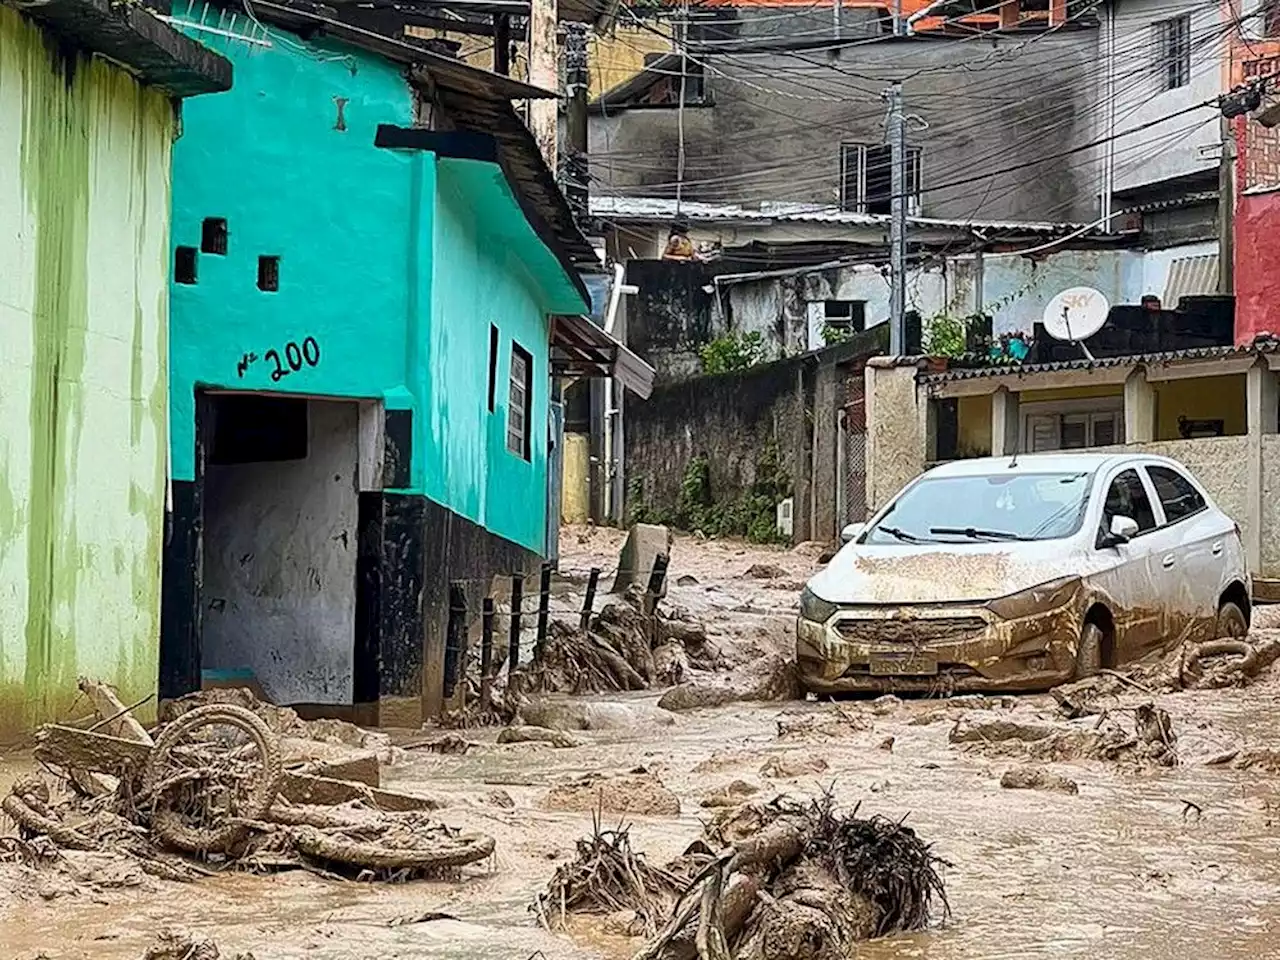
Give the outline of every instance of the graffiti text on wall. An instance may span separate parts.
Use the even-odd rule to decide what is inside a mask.
[[[278,382],[293,373],[299,372],[305,367],[316,367],[320,361],[321,352],[317,341],[313,336],[308,336],[300,343],[290,340],[285,346],[283,352],[275,348],[268,349],[260,356],[252,351],[242,355],[237,364],[237,373],[240,378],[244,377],[249,368],[260,360],[269,367],[269,375],[272,382]]]

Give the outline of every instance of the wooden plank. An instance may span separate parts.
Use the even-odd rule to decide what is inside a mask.
[[[279,794],[283,799],[300,804],[335,805],[356,801],[360,801],[374,808],[389,811],[429,811],[438,809],[446,805],[443,801],[435,798],[414,796],[375,788],[362,783],[293,772],[285,772]]]
[[[154,742],[143,726],[129,713],[125,704],[119,698],[114,690],[102,682],[88,678],[81,677],[78,684],[80,690],[90,701],[101,720],[106,721],[101,728],[101,732],[111,736],[147,744],[153,746]]]
[[[56,724],[47,724],[37,732],[34,754],[37,760],[70,770],[74,769],[116,775],[141,770],[153,748],[148,744],[96,732],[91,732]]]

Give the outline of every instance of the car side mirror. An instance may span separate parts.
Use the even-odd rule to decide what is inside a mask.
[[[1126,543],[1133,539],[1139,532],[1139,527],[1135,519],[1127,516],[1117,515],[1112,518],[1109,530],[1111,545],[1116,545]]]
[[[841,540],[842,544],[848,544],[862,534],[866,527],[866,523],[852,523],[845,526],[841,532]]]

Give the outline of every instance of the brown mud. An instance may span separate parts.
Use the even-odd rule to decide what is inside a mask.
[[[1167,712],[1178,742],[1176,766],[1089,758],[994,757],[949,741],[956,719],[981,713],[1030,726],[1057,728],[1066,721],[1052,697],[828,703],[739,703],[682,713],[669,723],[645,722],[571,731],[583,744],[569,750],[538,742],[498,745],[496,728],[467,730],[472,747],[460,755],[408,749],[382,770],[383,788],[448,800],[434,816],[456,829],[483,832],[498,842],[492,862],[463,868],[460,879],[399,884],[328,880],[306,873],[224,873],[183,886],[136,873],[119,880],[101,864],[88,864],[86,881],[42,888],[39,867],[0,862],[0,938],[6,958],[138,960],[168,927],[216,942],[223,957],[252,952],[258,960],[363,960],[370,957],[523,960],[539,952],[548,960],[629,960],[641,942],[606,920],[571,924],[567,934],[545,931],[529,908],[559,866],[574,858],[577,839],[592,835],[594,812],[543,810],[542,801],[554,787],[588,774],[618,778],[643,765],[679,800],[679,815],[605,815],[605,827],[628,824],[630,842],[658,865],[681,855],[715,813],[700,802],[737,779],[760,787],[752,801],[783,789],[792,796],[817,797],[827,788],[846,809],[861,802],[860,815],[906,820],[952,865],[944,875],[953,917],[941,928],[863,943],[859,960],[1179,960],[1188,955],[1237,960],[1280,955],[1280,672],[1277,666],[1244,688],[1108,692],[1103,708],[1131,730],[1138,706],[1149,702]],[[795,598],[745,574],[756,562],[777,564],[798,580],[813,568],[816,552],[771,551],[678,539],[671,570],[699,582],[671,589],[667,604],[689,608],[732,663],[741,664],[787,649]],[[1078,793],[1001,787],[1003,773],[1025,762],[1077,783]],[[563,566],[581,569],[612,564],[611,532],[597,531],[565,552]],[[759,777],[762,765],[797,753],[820,757],[827,769],[780,782]],[[604,712],[658,717],[656,691],[608,695]],[[0,758],[0,791],[34,769],[29,754],[13,751]],[[424,737],[413,730],[394,737],[402,745]]]

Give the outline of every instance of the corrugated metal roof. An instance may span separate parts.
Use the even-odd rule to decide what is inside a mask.
[[[1014,364],[952,369],[940,373],[922,374],[918,377],[919,382],[929,384],[1014,375],[1022,375],[1046,372],[1099,369],[1138,364],[1152,364],[1184,360],[1217,359],[1246,355],[1280,353],[1280,341],[1260,341],[1252,344],[1241,346],[1230,345],[1198,348],[1156,353],[1125,355],[1121,356],[1032,364]]]
[[[1208,254],[1174,259],[1171,264],[1162,300],[1170,309],[1176,308],[1183,296],[1216,294],[1218,286],[1219,258],[1217,253]]]
[[[867,214],[839,209],[775,204],[752,208],[739,205],[684,201],[677,204],[674,199],[646,197],[593,196],[589,199],[591,216],[606,219],[652,222],[670,222],[679,218],[692,222],[750,223],[795,222],[889,228],[890,215]],[[995,230],[1023,233],[1058,234],[1081,230],[1086,224],[1062,222],[968,220],[910,217],[909,223],[923,227]],[[1102,231],[1091,230],[1083,236],[1107,236]]]

